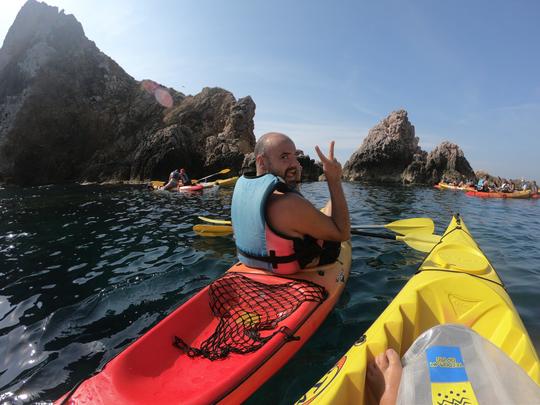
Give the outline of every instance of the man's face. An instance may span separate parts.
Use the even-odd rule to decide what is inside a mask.
[[[296,156],[296,148],[293,142],[287,139],[279,139],[271,143],[271,147],[268,147],[263,156],[264,167],[266,171],[275,175],[282,177],[286,183],[292,186],[296,186],[297,171],[299,174],[300,166]]]

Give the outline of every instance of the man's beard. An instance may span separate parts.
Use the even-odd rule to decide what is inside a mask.
[[[298,186],[296,179],[296,173],[297,169],[293,167],[291,168],[286,169],[284,173],[280,173],[276,170],[274,170],[274,168],[268,161],[267,166],[267,172],[271,173],[278,176],[282,178],[289,187],[295,190]],[[294,176],[288,177],[289,172],[290,173],[294,173]]]
[[[284,176],[283,178],[287,185],[292,189],[298,189],[299,187],[299,183],[297,180],[297,169],[295,168],[290,168],[285,171]],[[293,174],[289,178],[288,174]]]

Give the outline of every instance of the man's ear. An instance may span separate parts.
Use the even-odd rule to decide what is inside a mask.
[[[266,170],[264,159],[264,156],[262,155],[258,155],[256,158],[256,163],[257,171],[261,172],[265,172]]]

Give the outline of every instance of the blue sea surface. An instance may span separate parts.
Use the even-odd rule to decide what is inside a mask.
[[[12,404],[55,400],[101,367],[197,291],[225,272],[235,261],[235,246],[231,237],[213,238],[197,236],[192,229],[199,215],[228,217],[232,189],[209,189],[197,194],[177,194],[148,191],[139,186],[56,185],[31,188],[0,187],[0,403]],[[385,187],[346,183],[345,188],[353,225],[382,224],[409,217],[432,217],[438,234],[443,232],[454,213],[459,212],[475,238],[501,277],[538,351],[540,347],[540,320],[538,309],[540,294],[540,200],[507,200],[471,198],[462,193],[421,187]],[[353,259],[350,279],[338,304],[317,332],[290,362],[255,393],[248,403],[285,404],[293,402],[316,382],[372,323],[415,272],[424,255],[402,243],[353,235]],[[306,183],[301,191],[319,207],[329,198],[326,183]]]

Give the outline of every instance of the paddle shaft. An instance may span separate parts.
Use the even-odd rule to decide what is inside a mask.
[[[429,218],[411,218],[409,219],[405,219],[392,222],[388,224],[378,225],[360,225],[351,227],[351,229],[378,229],[385,228],[400,235],[404,235],[420,231],[424,231],[428,233],[434,233],[434,222]],[[214,219],[199,216],[200,219],[206,222],[224,224],[230,224],[230,220]]]
[[[197,225],[193,228],[200,232],[209,232],[213,233],[224,232],[232,232],[232,226],[222,225]],[[364,236],[368,236],[375,237],[392,240],[396,241],[396,237],[391,235],[376,233],[369,232],[365,232],[355,229],[351,229],[351,233]]]
[[[392,235],[388,235],[384,234],[376,233],[361,231],[359,229],[353,228],[350,230],[351,234],[374,237],[379,238],[392,240],[396,241],[396,237]]]

